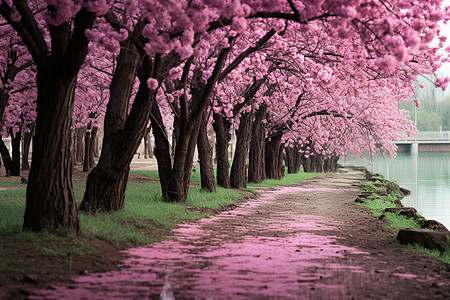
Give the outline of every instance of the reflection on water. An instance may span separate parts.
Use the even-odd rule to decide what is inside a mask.
[[[387,157],[377,156],[372,159],[372,166],[369,166],[370,159],[362,160],[354,158],[339,161],[344,165],[359,165],[368,168],[370,171],[382,174],[388,179],[396,182],[403,187],[411,190],[411,195],[404,198],[402,201],[405,206],[411,206],[416,208],[425,218],[437,220],[444,224],[448,228],[450,228],[450,153],[438,152],[434,153],[428,152],[422,152],[417,155],[413,155],[405,153],[398,153],[397,157],[392,160]]]

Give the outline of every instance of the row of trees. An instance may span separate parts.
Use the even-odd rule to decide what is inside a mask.
[[[215,191],[215,182],[207,128],[214,128],[217,163],[217,184],[226,187],[243,187],[247,180],[258,182],[266,177],[281,178],[283,173],[282,159],[284,151],[289,171],[296,172],[302,161],[305,171],[333,167],[338,157],[349,153],[378,152],[394,154],[395,148],[390,142],[415,131],[414,125],[397,106],[399,101],[409,100],[414,91],[413,83],[418,74],[433,73],[440,67],[441,56],[428,43],[437,36],[443,44],[445,37],[439,36],[438,22],[449,18],[437,0],[415,2],[394,0],[344,1],[269,0],[249,1],[175,1],[153,0],[121,1],[42,1],[2,0],[0,6],[1,49],[6,54],[2,64],[1,112],[5,119],[6,102],[11,112],[35,112],[35,122],[32,161],[28,184],[24,228],[36,231],[64,226],[79,230],[79,223],[72,187],[72,129],[80,124],[87,127],[91,139],[103,124],[103,144],[98,163],[88,175],[85,194],[79,209],[87,211],[114,211],[122,208],[131,160],[150,123],[155,140],[155,149],[164,201],[183,202],[187,197],[195,147],[199,153],[203,188]],[[237,143],[231,171],[227,154],[230,132],[236,129]],[[21,99],[35,99],[35,104],[22,105]],[[439,78],[435,84],[443,88],[447,81]],[[13,136],[21,131],[10,125]],[[172,131],[173,140],[169,140],[168,130]],[[248,174],[245,166],[248,154]]]

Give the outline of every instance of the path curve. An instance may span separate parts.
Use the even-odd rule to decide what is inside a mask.
[[[191,223],[179,226],[168,240],[147,246],[126,250],[129,257],[117,271],[74,278],[73,284],[62,286],[54,285],[45,290],[38,291],[31,299],[59,299],[63,298],[96,299],[126,298],[131,299],[151,298],[180,299],[254,299],[263,298],[292,299],[443,299],[450,297],[450,274],[448,266],[427,257],[404,251],[393,242],[395,233],[385,228],[385,223],[369,214],[366,210],[353,204],[363,173],[346,169],[344,173],[326,174],[294,186],[260,190],[260,196],[245,203],[233,210]]]

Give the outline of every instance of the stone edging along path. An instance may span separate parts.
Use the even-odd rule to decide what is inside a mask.
[[[117,271],[76,277],[70,285],[53,285],[49,288],[35,292],[31,299],[84,298],[107,299],[114,298],[217,299],[257,299],[261,298],[306,299],[450,299],[450,266],[433,259],[407,251],[395,242],[396,232],[386,228],[386,223],[370,214],[365,208],[357,206],[353,203],[358,193],[358,185],[364,178],[364,174],[355,170],[345,169],[343,173],[325,174],[293,186],[270,189],[260,189],[258,198],[250,200],[231,211],[224,212],[212,217],[179,226],[168,240],[147,246],[126,250],[128,257]]]

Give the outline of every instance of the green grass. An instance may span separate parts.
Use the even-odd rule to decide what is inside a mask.
[[[427,249],[427,248],[420,246],[416,244],[417,245],[409,245],[407,246],[409,250],[418,253],[423,254],[441,261],[445,263],[450,264],[450,249],[448,243],[445,248],[444,246],[445,251],[441,253],[440,251],[436,250]]]
[[[139,174],[142,175],[157,179],[159,179],[159,172],[156,170],[132,170],[131,173]],[[193,171],[192,171],[190,179],[192,183],[200,183],[201,181],[200,172],[200,168],[198,165],[194,165],[196,166],[193,166]],[[214,171],[216,171],[216,166],[214,166]]]
[[[24,198],[26,195],[26,185],[21,185],[21,186],[17,188],[4,190],[0,190],[0,199],[11,198]]]
[[[260,183],[248,183],[247,186],[250,187],[269,187],[282,186],[295,184],[301,181],[313,178],[321,174],[322,173],[310,173],[298,172],[300,173],[292,174],[286,174],[283,178],[282,180],[268,179],[267,179]]]
[[[21,184],[18,182],[0,181],[0,187],[8,187],[15,186]]]
[[[154,178],[159,179],[159,172],[156,170],[131,170],[130,173],[138,174]]]
[[[0,195],[1,200],[0,203],[0,235],[13,234],[21,232],[22,228],[24,211],[25,208],[24,203],[18,203],[10,199],[5,199]]]
[[[388,227],[394,230],[398,230],[408,228],[419,230],[422,229],[418,221],[425,218],[419,216],[417,219],[407,218],[406,216],[395,213],[386,213],[383,211],[387,208],[396,207],[394,201],[401,198],[399,194],[395,191],[391,191],[390,195],[379,195],[376,193],[386,191],[385,185],[390,183],[382,178],[371,177],[373,181],[369,181],[360,185],[361,189],[361,192],[372,192],[373,194],[369,196],[367,201],[361,204],[357,203],[357,205],[368,207],[375,216],[379,217],[384,215],[389,224]],[[450,241],[444,247],[445,251],[441,253],[440,251],[435,250],[431,250],[419,245],[407,245],[408,249],[414,252],[420,253],[437,259],[446,263],[450,263]]]

